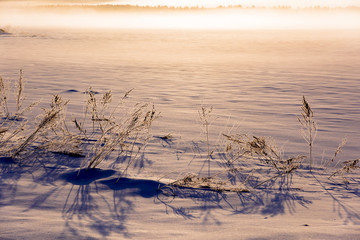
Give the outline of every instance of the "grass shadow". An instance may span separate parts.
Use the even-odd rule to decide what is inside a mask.
[[[113,170],[103,170],[94,168],[96,169],[83,170],[79,171],[71,172],[63,174],[62,178],[69,183],[72,184],[65,201],[62,211],[63,218],[65,222],[66,233],[63,235],[79,238],[84,238],[88,237],[89,232],[93,231],[104,239],[114,232],[119,233],[125,236],[129,236],[125,226],[127,215],[131,212],[133,208],[131,200],[126,199],[127,195],[122,196],[122,201],[118,204],[113,204],[107,195],[108,191],[101,185],[99,185],[100,179],[105,179],[110,177],[117,172]],[[90,231],[82,231],[84,223]]]
[[[11,205],[16,196],[18,186],[18,182],[22,176],[26,171],[26,170],[20,168],[18,165],[12,158],[8,157],[0,157],[0,207],[2,206]]]
[[[114,192],[116,196],[116,192],[122,191],[126,191],[127,195],[132,196],[138,196],[142,197],[147,198],[155,197],[158,193],[158,189],[163,186],[164,186],[164,184],[160,182],[152,180],[140,179],[134,179],[122,177],[118,180],[117,178],[108,180],[100,181],[99,183],[103,184],[110,188],[110,189],[114,191]]]
[[[79,171],[73,171],[62,175],[61,178],[74,185],[88,185],[93,182],[97,180],[109,177],[116,173],[116,171],[114,170],[103,170],[98,168],[95,168],[91,169],[82,169]]]
[[[170,210],[176,215],[182,216],[187,219],[198,218],[202,218],[204,223],[209,222],[209,219],[216,223],[220,224],[221,222],[215,218],[211,218],[213,210],[222,210],[227,211],[233,214],[259,214],[272,217],[288,213],[295,214],[297,207],[306,207],[313,202],[304,196],[305,194],[300,189],[292,188],[292,174],[274,178],[262,185],[261,188],[251,190],[247,192],[215,191],[216,190],[193,188],[189,187],[167,186],[163,187],[156,199],[158,204],[164,204],[167,214]],[[189,204],[188,200],[197,204]]]
[[[355,183],[353,183],[351,189],[347,188],[349,184],[341,184],[336,182],[332,182],[329,180],[326,181],[320,180],[321,176],[316,174],[312,171],[311,175],[325,192],[329,196],[330,196],[333,201],[332,205],[333,209],[332,210],[337,213],[340,218],[344,219],[344,224],[350,224],[360,225],[360,211],[346,203],[345,199],[360,198],[360,192],[359,187],[360,179],[357,178]]]

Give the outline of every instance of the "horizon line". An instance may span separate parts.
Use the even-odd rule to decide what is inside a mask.
[[[267,9],[272,10],[270,9],[279,10],[350,10],[348,9],[355,10],[360,10],[360,6],[351,5],[345,6],[322,6],[318,5],[302,7],[297,6],[297,7],[292,6],[288,5],[260,6],[254,6],[256,5],[248,6],[244,6],[240,4],[238,5],[219,5],[215,7],[195,6],[180,6],[158,5],[142,5],[134,4],[136,5],[130,4],[113,4],[109,3],[101,4],[80,4],[82,3],[74,4],[70,3],[68,4],[43,4],[32,6],[23,6],[26,7],[78,7],[101,8],[110,8],[147,9],[159,9],[164,10],[162,9],[177,10],[205,10],[228,9]]]

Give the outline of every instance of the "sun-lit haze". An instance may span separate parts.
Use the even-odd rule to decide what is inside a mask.
[[[315,6],[330,7],[360,6],[360,0],[300,0],[302,1],[296,0],[2,0],[1,3],[22,4],[30,5],[35,4],[103,4],[119,4],[123,5],[127,4],[131,5],[148,6],[163,6],[186,7],[208,7],[212,8],[220,6],[230,6],[241,5],[245,7],[250,6],[264,7],[281,6],[288,6],[296,8],[311,7]]]
[[[322,6],[329,7],[360,6],[360,0],[304,0],[300,1],[298,0],[115,0],[110,3],[117,4],[131,4],[145,6],[157,6],[162,5],[180,7],[212,7],[237,5],[248,6],[265,6],[269,7],[274,6],[281,6],[302,7]]]
[[[210,8],[219,6],[219,2],[213,1],[207,2],[206,6],[210,9],[180,10],[166,10],[142,9],[142,11],[135,9],[129,10],[116,8],[117,5],[107,5],[107,11],[99,11],[99,9],[104,3],[119,4],[132,4],[142,6],[156,6],[161,5],[181,7],[192,6],[203,6],[202,1],[163,1],[162,3],[154,1],[119,1],[103,2],[100,6],[98,1],[87,1],[94,8],[80,7],[85,5],[73,5],[67,2],[67,8],[61,7],[36,8],[34,4],[49,6],[50,3],[46,1],[28,1],[21,2],[12,7],[7,4],[0,4],[1,15],[0,20],[2,26],[27,27],[69,27],[92,28],[144,28],[167,29],[288,29],[352,29],[360,28],[360,10],[352,10],[337,9],[329,10],[323,9],[319,10],[303,9],[275,9],[271,7],[263,9],[261,8],[234,8],[212,9]],[[329,1],[328,6],[346,6],[336,1]],[[229,1],[223,6],[230,5],[237,5],[236,1]],[[347,3],[356,5],[356,2],[349,1]],[[277,6],[273,0],[274,4],[268,4],[267,6]],[[57,4],[64,4],[60,0]],[[277,1],[278,4],[282,5],[281,1]],[[78,3],[76,0],[71,3]],[[55,2],[50,2],[56,6]]]
[[[336,29],[352,29],[360,27],[360,16],[343,13],[329,15],[325,14],[303,13],[296,14],[288,13],[266,12],[249,12],[241,13],[231,12],[229,13],[223,12],[221,13],[199,13],[195,14],[189,13],[161,14],[131,14],[127,13],[121,14],[96,14],[83,13],[73,14],[25,13],[13,15],[8,15],[5,19],[1,19],[4,25],[31,27],[57,27],[110,28],[124,28],[187,29],[327,29],[331,28]]]

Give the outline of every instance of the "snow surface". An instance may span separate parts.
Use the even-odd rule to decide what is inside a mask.
[[[308,170],[301,170],[292,177],[293,184],[280,187],[276,185],[271,188],[255,190],[249,193],[221,193],[212,191],[195,189],[179,189],[176,196],[169,196],[157,191],[163,183],[152,176],[134,175],[123,178],[115,184],[118,172],[109,169],[97,170],[77,178],[75,168],[66,167],[60,162],[51,166],[50,161],[44,166],[24,166],[20,168],[15,164],[1,162],[1,239],[67,239],[71,238],[82,239],[196,239],[200,238],[219,239],[357,239],[359,235],[360,216],[359,211],[359,176],[355,177],[356,183],[346,185],[332,182],[316,172],[310,174]]]
[[[307,155],[307,147],[301,135],[296,117],[300,112],[302,94],[307,97],[314,111],[319,128],[314,151],[315,166],[323,166],[321,162],[332,157],[342,137],[347,136],[348,141],[338,159],[347,160],[359,158],[360,124],[359,92],[360,62],[360,35],[358,30],[294,31],[197,31],[145,30],[100,30],[14,28],[10,34],[0,35],[0,74],[6,81],[15,82],[20,68],[24,70],[25,88],[24,105],[40,99],[39,105],[25,115],[26,119],[34,120],[43,107],[48,107],[52,94],[61,94],[64,99],[70,99],[67,109],[67,119],[83,116],[84,91],[90,86],[101,93],[111,89],[116,100],[128,90],[134,88],[128,101],[130,105],[139,102],[151,102],[162,115],[154,123],[148,144],[143,153],[120,180],[116,181],[125,168],[121,163],[114,165],[108,160],[94,170],[78,172],[83,159],[44,151],[33,151],[20,165],[4,155],[0,159],[0,239],[360,239],[360,180],[358,171],[347,176],[349,183],[345,183],[341,177],[328,178],[331,168],[325,173],[322,168],[315,168],[310,173],[306,161],[295,173],[259,188],[240,193],[218,192],[205,189],[177,188],[174,196],[159,189],[189,172],[206,174],[206,137],[197,113],[202,106],[215,106],[210,127],[210,145],[217,149],[211,164],[212,174],[221,170],[219,148],[223,147],[222,133],[246,133],[273,137],[284,150],[284,155],[289,156],[300,154]],[[160,138],[170,132],[173,139]],[[9,99],[10,108],[14,109],[14,101]],[[30,121],[31,129],[37,121]]]

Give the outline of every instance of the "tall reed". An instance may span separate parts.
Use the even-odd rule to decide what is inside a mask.
[[[199,113],[200,120],[203,126],[206,137],[207,151],[207,158],[206,160],[208,164],[208,178],[210,175],[210,162],[212,153],[210,150],[210,149],[209,130],[211,114],[213,110],[213,107],[208,108],[202,107],[200,112]]]
[[[19,79],[17,87],[16,105],[16,112],[19,113],[20,111],[21,105],[21,101],[23,98],[23,92],[24,86],[23,77],[23,73],[22,69],[20,69],[19,74]]]
[[[7,95],[8,89],[2,77],[0,75],[0,105],[2,109],[4,117],[9,117],[9,112],[7,98],[8,100]]]
[[[302,101],[301,113],[301,117],[298,117],[298,120],[301,125],[302,135],[305,140],[308,144],[309,148],[309,166],[310,170],[312,168],[313,160],[313,153],[312,155],[314,141],[316,137],[317,131],[317,125],[313,118],[313,112],[310,106],[305,97],[306,96],[303,96]]]

